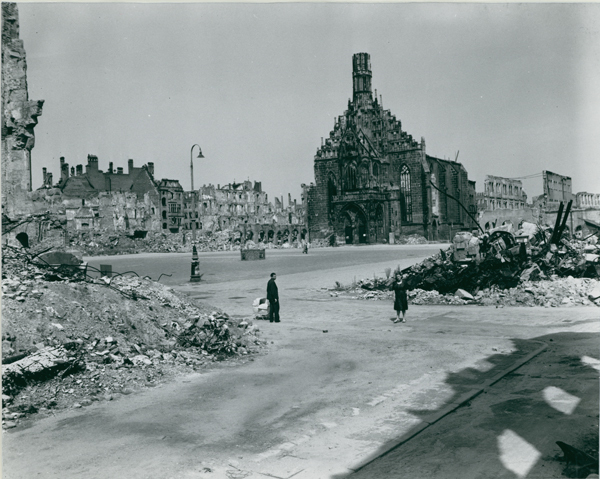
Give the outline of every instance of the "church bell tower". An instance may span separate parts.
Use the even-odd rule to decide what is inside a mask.
[[[353,55],[353,101],[356,107],[369,105],[373,102],[371,84],[372,73],[371,72],[370,55],[367,53],[358,53]]]

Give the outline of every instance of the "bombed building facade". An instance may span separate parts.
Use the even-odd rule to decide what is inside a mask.
[[[572,178],[545,170],[542,172],[543,182],[543,194],[533,198],[533,203],[534,207],[538,207],[545,210],[557,210],[561,202],[565,203],[574,199],[575,197],[572,192]]]
[[[196,229],[201,233],[228,230],[234,231],[234,241],[250,240],[256,242],[270,242],[276,244],[301,240],[306,238],[308,233],[304,220],[304,204],[299,204],[288,195],[288,203],[285,207],[284,198],[274,197],[273,203],[269,202],[267,193],[263,191],[261,182],[252,182],[247,180],[239,183],[234,182],[226,185],[203,185],[196,193],[195,216],[192,211],[191,193],[187,193],[184,218],[185,229],[190,229],[192,220],[196,219]]]
[[[337,243],[386,243],[401,235],[420,234],[431,240],[447,238],[459,229],[472,228],[476,224],[467,212],[474,216],[476,212],[475,182],[469,180],[463,164],[427,155],[424,137],[419,142],[402,129],[401,123],[390,111],[383,108],[381,98],[373,95],[371,84],[372,73],[369,53],[358,53],[353,56],[353,98],[349,100],[347,110],[335,120],[334,128],[318,150],[314,158],[315,183],[303,188],[311,239],[329,237],[334,233]]]
[[[43,167],[43,183],[35,195],[45,200],[44,205],[52,204],[54,210],[62,212],[66,215],[66,224],[69,231],[82,234],[95,231],[111,231],[139,235],[147,231],[167,234],[190,233],[193,223],[199,235],[209,235],[216,232],[230,231],[235,242],[246,240],[270,242],[277,244],[303,239],[308,235],[304,220],[304,208],[288,195],[288,205],[284,206],[283,197],[274,199],[274,203],[269,202],[260,182],[247,181],[216,186],[211,185],[203,186],[193,192],[185,192],[178,179],[167,179],[155,180],[154,175],[154,163],[150,162],[140,167],[135,167],[133,158],[127,161],[127,169],[120,167],[115,168],[110,161],[107,171],[100,170],[98,156],[89,154],[85,168],[81,163],[71,167],[61,156],[59,181],[53,183],[54,176],[47,168]]]
[[[526,206],[527,196],[523,190],[522,182],[519,180],[490,175],[486,175],[484,183],[484,192],[476,194],[478,211],[486,210],[507,209],[524,209]]]
[[[76,197],[83,198],[96,196],[102,192],[128,192],[142,196],[147,193],[151,195],[156,202],[158,198],[158,191],[154,179],[154,164],[150,162],[142,167],[134,167],[134,160],[129,158],[127,172],[121,167],[114,169],[111,161],[107,172],[99,169],[98,156],[88,154],[85,172],[81,164],[69,167],[64,157],[60,157],[60,179],[56,185],[66,197]],[[43,173],[43,187],[52,187],[52,174],[47,172],[45,167]]]

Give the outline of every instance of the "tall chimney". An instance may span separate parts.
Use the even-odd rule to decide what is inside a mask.
[[[113,166],[113,162],[109,162],[109,166],[108,173],[113,174],[114,172]]]
[[[51,187],[53,186],[53,175],[50,171],[47,175],[46,180],[48,185]]]
[[[86,171],[98,171],[98,158],[96,155],[88,154],[87,160],[88,162],[86,169]]]
[[[43,185],[44,187],[47,183],[47,168],[45,167],[44,166],[42,170],[43,172]]]
[[[76,175],[79,176],[83,174],[83,165],[79,164],[80,165],[76,165]]]
[[[75,176],[75,167],[72,166],[70,170],[71,174],[71,176]]]
[[[69,174],[69,164],[64,161],[64,157],[61,157],[61,182],[65,182],[68,178]]]
[[[129,159],[128,162],[128,174],[131,174],[133,170],[134,164],[134,163],[133,159]]]
[[[148,162],[147,165],[147,169],[151,176],[154,176],[154,163],[152,162]]]

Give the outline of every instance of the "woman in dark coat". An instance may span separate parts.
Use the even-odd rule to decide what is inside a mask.
[[[393,286],[394,294],[395,295],[394,308],[396,312],[397,317],[394,323],[402,322],[406,322],[405,318],[406,312],[408,308],[408,304],[406,288],[406,284],[401,275],[397,275],[396,280]],[[402,317],[399,317],[401,313]]]

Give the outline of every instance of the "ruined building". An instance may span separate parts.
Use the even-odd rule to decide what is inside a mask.
[[[522,188],[522,182],[518,180],[489,175],[486,175],[484,183],[484,192],[476,194],[478,211],[504,209],[524,209],[526,205],[527,197]]]
[[[67,197],[89,198],[96,196],[102,192],[129,192],[142,196],[148,192],[156,200],[158,200],[158,192],[153,177],[155,165],[151,162],[141,167],[134,167],[134,159],[128,159],[128,171],[124,172],[123,168],[119,167],[115,170],[111,161],[107,172],[100,171],[97,156],[88,154],[86,167],[84,173],[82,164],[70,168],[64,157],[60,157],[60,179],[55,186],[61,190],[63,195]],[[43,169],[43,188],[53,187],[52,182],[52,174]]]
[[[543,194],[533,198],[533,205],[544,210],[557,210],[561,202],[566,203],[571,200],[574,200],[575,198],[572,192],[572,181],[571,177],[561,175],[548,171],[543,171]]]
[[[177,179],[154,180],[154,163],[149,162],[141,167],[135,167],[133,159],[129,159],[127,171],[110,163],[107,171],[100,170],[97,155],[88,155],[85,171],[83,165],[69,166],[64,157],[60,158],[60,180],[54,185],[52,181],[54,175],[43,167],[43,184],[35,193],[44,197],[44,205],[48,207],[49,202],[66,214],[68,230],[82,232],[103,230],[120,231],[138,234],[148,231],[167,233],[189,232],[193,220],[199,235],[230,230],[237,239],[251,239],[264,241],[281,242],[305,237],[307,232],[305,227],[303,206],[288,198],[289,207],[283,207],[283,199],[275,198],[275,205],[269,203],[267,194],[262,191],[261,183],[248,181],[221,186],[206,185],[193,193],[185,191]]]
[[[183,188],[178,180],[166,179],[162,179],[158,184],[158,189],[160,197],[160,205],[161,217],[160,219],[162,231],[167,230],[173,233],[177,233],[182,226],[182,220],[184,215],[185,201]]]
[[[600,209],[600,194],[596,193],[580,192],[576,194],[576,207],[585,209],[587,208]]]
[[[303,196],[307,205],[307,217],[311,239],[329,236],[334,233],[338,242],[353,243],[381,243],[394,240],[398,235],[421,234],[430,239],[448,238],[454,231],[475,226],[467,211],[472,215],[476,214],[475,182],[468,179],[467,172],[461,163],[428,156],[424,138],[419,142],[403,130],[400,121],[382,106],[382,100],[373,95],[371,84],[372,73],[369,53],[358,53],[353,56],[353,98],[349,100],[347,110],[335,120],[334,128],[318,150],[314,159],[315,185],[305,186]]]
[[[19,21],[16,3],[2,3],[2,145],[1,149],[2,201],[4,212],[8,214],[20,213],[26,193],[32,191],[31,166],[31,151],[35,144],[34,128],[42,111],[44,100],[30,101],[28,94],[26,57],[23,42],[19,37]]]
[[[248,180],[240,183],[231,183],[227,185],[206,185],[197,190],[194,204],[192,200],[192,193],[186,193],[183,220],[186,229],[190,230],[192,221],[196,222],[195,227],[200,234],[217,231],[232,230],[235,240],[245,240],[279,243],[304,239],[307,234],[304,218],[303,206],[299,205],[288,196],[288,207],[284,206],[283,197],[274,199],[274,203],[268,202],[268,195],[262,191],[261,182],[252,182]],[[195,203],[195,213],[192,207]]]

